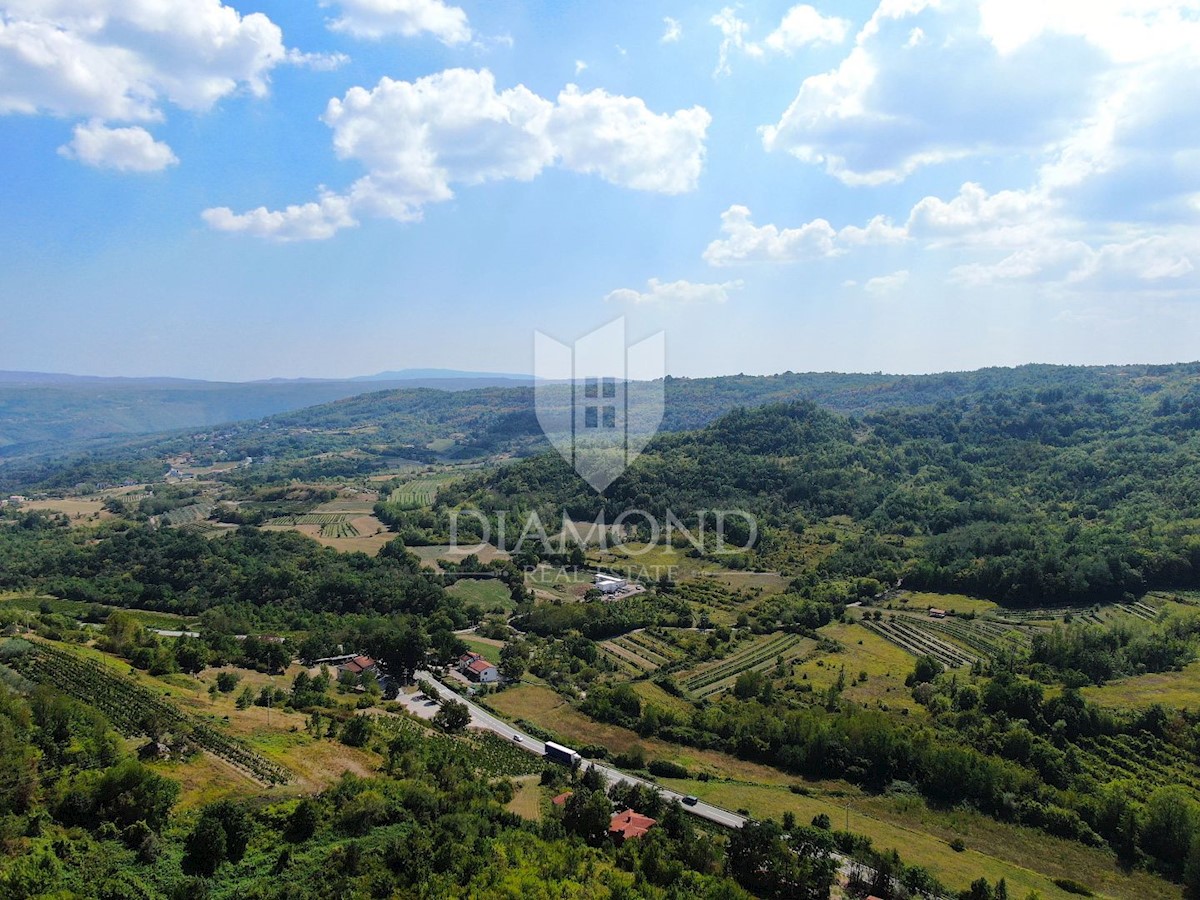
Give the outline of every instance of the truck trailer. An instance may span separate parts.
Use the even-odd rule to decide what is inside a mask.
[[[544,756],[548,759],[568,766],[572,766],[581,761],[582,757],[579,753],[569,748],[548,740],[545,744],[545,749]]]

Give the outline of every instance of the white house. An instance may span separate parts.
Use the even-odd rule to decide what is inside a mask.
[[[500,679],[500,674],[497,667],[476,653],[469,653],[461,657],[459,663],[459,669],[468,679],[484,684],[497,683]]]
[[[621,578],[603,573],[596,573],[594,580],[594,588],[605,594],[613,594],[618,593],[627,589],[628,583],[626,579]]]

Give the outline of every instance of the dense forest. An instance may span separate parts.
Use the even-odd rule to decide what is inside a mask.
[[[1200,390],[1163,398],[1151,407],[1122,396],[1061,387],[1037,392],[990,394],[977,401],[947,401],[927,409],[883,411],[851,420],[802,401],[733,411],[700,431],[663,434],[602,497],[590,492],[557,455],[544,454],[472,479],[438,498],[443,507],[466,502],[485,510],[536,511],[547,521],[560,521],[562,513],[591,522],[603,514],[609,523],[629,508],[646,510],[662,521],[668,512],[697,525],[702,511],[720,508],[750,510],[760,521],[759,543],[749,561],[752,566],[827,579],[866,577],[885,584],[964,592],[1010,605],[1083,604],[1113,601],[1154,588],[1200,585],[1200,545],[1190,524],[1200,509]],[[798,550],[800,537],[834,515],[851,518],[858,532],[812,568]]]
[[[496,452],[538,453],[547,448],[534,412],[533,390],[527,386],[454,391],[418,387],[377,391],[274,416],[170,434],[81,445],[66,436],[18,459],[0,460],[0,492],[68,488],[160,476],[155,470],[163,457],[185,452],[207,461],[274,458],[272,467],[241,475],[262,483],[273,478],[333,477],[379,471],[398,458],[429,460],[430,444],[447,443],[433,454],[440,459],[479,458]],[[806,400],[843,415],[861,418],[896,410],[928,409],[940,405],[974,406],[997,396],[1099,398],[1117,416],[1137,416],[1150,409],[1180,421],[1193,414],[1200,378],[1200,364],[1086,367],[1039,365],[917,376],[873,374],[807,373],[691,379],[668,377],[664,383],[665,413],[661,429],[669,432],[699,428],[736,408]],[[21,419],[55,420],[59,413],[39,414],[37,392],[9,400]],[[314,465],[304,459],[321,453],[347,453]]]

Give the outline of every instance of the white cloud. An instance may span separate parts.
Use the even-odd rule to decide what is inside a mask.
[[[852,24],[846,19],[823,15],[811,5],[799,4],[789,9],[777,27],[760,43],[750,39],[750,24],[739,17],[735,8],[727,6],[709,20],[723,33],[714,76],[729,75],[731,71],[730,58],[735,50],[754,58],[763,58],[767,51],[788,54],[809,45],[843,42]]]
[[[322,0],[322,6],[337,5],[341,14],[328,24],[331,29],[364,39],[376,40],[395,35],[407,37],[429,34],[448,45],[462,44],[471,40],[472,34],[467,15],[461,8],[449,5],[441,0]]]
[[[798,227],[781,229],[772,224],[757,226],[753,223],[751,211],[745,206],[733,205],[723,213],[721,230],[725,237],[711,242],[702,255],[710,265],[719,266],[758,262],[784,263],[807,259],[839,256],[847,251],[847,247],[869,244],[899,243],[907,238],[905,230],[890,223],[885,217],[877,216],[864,227],[848,226],[837,232],[826,219],[819,218]]]
[[[891,294],[896,292],[902,288],[908,283],[910,275],[909,270],[900,270],[888,275],[874,277],[866,281],[863,286],[863,290],[873,295],[880,296]]]
[[[683,280],[668,283],[664,283],[655,278],[650,278],[645,291],[623,288],[612,291],[604,298],[608,302],[618,302],[638,304],[685,304],[724,303],[728,301],[730,292],[743,288],[743,282],[739,280],[722,283],[694,283]]]
[[[904,3],[884,2],[857,35],[854,46],[835,69],[806,78],[779,121],[760,129],[766,150],[783,150],[851,185],[872,185],[902,181],[918,168],[996,151],[1035,152],[1081,117],[1092,106],[1092,80],[1101,67],[1095,51],[1083,45],[1060,45],[1007,55],[1000,54],[980,30],[977,10],[968,5],[935,3],[930,0],[910,0]],[[1044,76],[1052,64],[1055,78]]]
[[[548,135],[563,166],[577,172],[596,174],[610,183],[636,189],[671,194],[684,193],[695,189],[703,166],[705,135],[712,116],[703,108],[698,106],[668,114],[657,114],[649,110],[642,99],[612,95],[600,89],[583,94],[572,84],[560,93],[549,121]]]
[[[588,68],[588,64],[582,60],[576,60],[574,64],[574,69],[576,77]]]
[[[761,46],[747,39],[750,25],[736,15],[736,11],[730,7],[726,7],[711,18],[710,22],[722,32],[723,38],[719,48],[717,65],[714,71],[714,76],[727,75],[731,73],[729,59],[732,51],[739,50],[752,57],[761,57],[763,53]]]
[[[268,237],[281,242],[330,238],[338,230],[358,224],[350,212],[350,205],[346,198],[328,194],[316,202],[289,206],[285,209],[273,211],[262,207],[240,214],[235,214],[227,207],[208,209],[202,213],[203,221],[216,230],[247,234],[259,237]]]
[[[694,190],[702,168],[709,115],[701,106],[664,115],[650,111],[641,99],[612,95],[600,89],[584,93],[570,84],[552,102],[521,86],[498,91],[491,71],[451,69],[410,82],[383,78],[371,91],[357,86],[329,103],[323,119],[332,129],[335,155],[361,164],[367,171],[339,200],[346,205],[326,214],[331,197],[277,213],[255,210],[252,228],[243,217],[222,214],[205,217],[213,227],[269,237],[276,228],[291,235],[294,221],[319,222],[321,226],[300,229],[300,237],[325,237],[363,215],[388,217],[404,221],[419,219],[423,205],[453,198],[455,186],[510,179],[529,180],[554,164],[628,188],[671,194]]]
[[[764,41],[765,46],[774,51],[787,53],[812,44],[828,43],[837,44],[845,40],[851,24],[847,19],[823,15],[811,5],[801,4],[791,8],[784,16],[780,24]]]
[[[98,168],[107,168],[128,172],[156,172],[178,163],[178,159],[166,143],[156,141],[145,129],[137,126],[117,128],[110,128],[97,121],[75,126],[72,142],[59,148],[59,154]]]
[[[45,113],[126,121],[150,121],[162,118],[161,104],[166,101],[188,110],[206,110],[216,102],[242,88],[256,95],[266,94],[269,71],[289,58],[279,28],[266,16],[255,12],[244,16],[217,0],[9,0],[0,19],[0,113]]]
[[[682,26],[679,21],[671,17],[664,17],[663,20],[665,28],[664,32],[660,39],[660,43],[671,43],[679,41],[682,37]]]

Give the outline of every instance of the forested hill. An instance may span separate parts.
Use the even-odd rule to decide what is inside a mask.
[[[554,521],[563,511],[590,520],[603,511],[610,520],[632,506],[663,516],[668,508],[683,517],[704,509],[735,508],[753,510],[764,526],[760,543],[744,564],[782,571],[813,582],[867,578],[886,586],[903,577],[906,586],[969,593],[1016,605],[1104,602],[1156,588],[1200,586],[1200,539],[1193,526],[1200,513],[1200,408],[1194,394],[1142,397],[1135,391],[1098,391],[1069,386],[948,401],[927,409],[885,410],[851,420],[802,401],[733,411],[699,431],[663,435],[601,498],[591,492],[554,453],[523,461],[472,481],[440,498],[444,503],[469,502],[488,508],[532,508]],[[832,517],[848,517],[852,526],[831,537],[824,524]]]
[[[0,490],[59,489],[90,482],[153,477],[165,456],[186,452],[208,460],[272,457],[291,462],[322,453],[355,452],[354,461],[326,461],[318,468],[299,466],[277,468],[270,476],[303,478],[364,473],[385,465],[386,458],[451,459],[477,458],[501,452],[534,453],[547,449],[533,409],[535,395],[531,387],[492,387],[455,391],[409,387],[348,396],[337,401],[232,424],[114,442],[81,452],[67,444],[34,458],[5,463],[0,449]],[[1039,365],[917,376],[820,373],[665,379],[664,432],[699,428],[736,408],[803,400],[851,417],[881,416],[889,411],[942,408],[960,411],[977,407],[997,410],[989,415],[1007,415],[995,398],[1003,398],[1028,419],[1012,418],[1005,427],[1021,430],[1064,427],[1063,404],[1085,403],[1112,416],[1141,418],[1154,412],[1187,417],[1200,407],[1200,362],[1165,366],[1075,367]],[[26,420],[30,429],[43,420],[32,400],[6,401],[0,389],[0,416]],[[946,424],[934,416],[921,427],[938,428]]]

